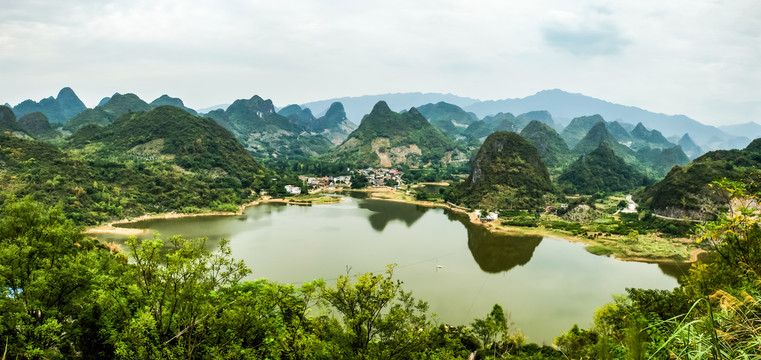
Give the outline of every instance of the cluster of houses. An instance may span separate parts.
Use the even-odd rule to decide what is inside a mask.
[[[392,169],[380,168],[376,169],[372,168],[367,168],[359,171],[361,175],[365,176],[369,182],[370,186],[386,186],[386,180],[391,180],[396,183],[395,187],[400,188],[404,185],[402,178],[403,172],[396,169]]]
[[[324,188],[329,188],[338,186],[343,185],[351,185],[351,176],[345,175],[346,176],[324,177],[315,177],[299,176],[299,179],[307,184],[310,190],[314,190]],[[297,186],[287,185],[286,184],[285,188],[288,193],[295,195],[301,195],[301,188]]]
[[[370,168],[359,170],[360,175],[366,177],[370,186],[386,186],[386,180],[392,180],[397,184],[396,187],[399,188],[403,185],[402,175],[404,173],[396,169],[390,169],[380,168],[378,169]],[[351,185],[351,175],[343,175],[345,176],[323,177],[315,177],[299,176],[299,180],[304,182],[309,186],[310,191],[325,188],[329,189],[339,186],[346,186]],[[303,192],[300,186],[286,185],[284,190],[293,195],[299,195]]]

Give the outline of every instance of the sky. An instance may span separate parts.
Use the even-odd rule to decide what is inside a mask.
[[[189,107],[202,108],[256,95],[272,99],[276,106],[347,96],[404,92],[438,92],[489,100],[525,97],[544,89],[560,89],[665,114],[685,114],[703,123],[719,125],[761,120],[761,3],[757,0],[710,1],[698,0],[577,1],[449,0],[364,0],[215,1],[201,0],[70,0],[64,1],[0,0],[0,103],[16,104],[24,100],[55,96],[61,88],[69,85],[90,108],[115,92],[134,93],[149,102],[163,94],[182,98]]]

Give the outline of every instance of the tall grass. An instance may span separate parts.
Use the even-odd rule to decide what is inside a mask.
[[[675,318],[664,321],[674,326],[674,330],[651,355],[650,359],[670,358],[677,359],[761,359],[761,309],[758,304],[761,298],[755,297],[743,291],[738,296],[734,296],[720,289],[709,297],[701,299],[693,303],[688,313],[679,321]],[[700,314],[700,305],[704,305],[707,310]],[[663,325],[663,323],[651,326]]]

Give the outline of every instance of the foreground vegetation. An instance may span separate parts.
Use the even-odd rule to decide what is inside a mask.
[[[7,340],[6,358],[31,359],[78,358],[163,359],[190,358],[307,359],[442,359],[465,358],[475,352],[478,359],[627,359],[708,358],[712,359],[761,358],[760,306],[761,225],[754,209],[746,206],[758,200],[755,183],[722,183],[737,200],[729,215],[698,228],[699,240],[714,249],[714,261],[693,267],[683,286],[670,291],[633,289],[596,311],[593,328],[583,330],[575,326],[555,339],[555,348],[526,343],[520,332],[510,329],[508,319],[499,305],[469,325],[439,324],[429,314],[426,302],[414,299],[393,276],[393,265],[384,274],[343,275],[332,285],[319,280],[296,287],[263,280],[244,281],[251,271],[243,262],[232,259],[229,243],[223,241],[216,252],[204,250],[203,239],[190,240],[179,237],[139,241],[130,238],[127,253],[87,237],[62,212],[62,207],[47,208],[29,199],[8,199],[3,203],[0,227],[0,336]]]
[[[425,302],[414,299],[393,276],[393,265],[383,274],[344,275],[333,285],[319,280],[296,287],[263,280],[243,281],[251,272],[243,262],[234,260],[227,242],[222,242],[217,252],[204,251],[203,239],[190,240],[179,237],[139,241],[133,238],[128,241],[129,255],[81,234],[81,229],[64,217],[60,206],[48,209],[29,199],[10,199],[4,203],[0,224],[0,337],[7,339],[6,352],[8,358],[41,359],[70,358],[96,359],[109,358],[132,359],[333,359],[464,358],[483,347],[509,345],[514,353],[560,358],[560,353],[552,348],[524,344],[521,336],[510,335],[504,312],[497,305],[485,318],[474,320],[472,327],[440,325],[431,319]]]

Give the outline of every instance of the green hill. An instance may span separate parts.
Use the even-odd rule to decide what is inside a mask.
[[[414,108],[401,114],[392,111],[384,101],[380,101],[374,107],[371,112],[363,118],[358,128],[349,135],[348,139],[340,145],[322,157],[327,161],[354,164],[358,166],[372,166],[391,167],[403,164],[414,167],[426,166],[430,163],[445,164],[465,161],[464,154],[454,142],[430,124],[422,114]]]
[[[33,113],[27,114],[18,119],[18,127],[25,132],[35,138],[51,138],[57,136],[58,134],[50,125],[47,117],[42,113],[37,112]]]
[[[619,191],[628,192],[645,185],[650,182],[644,175],[637,171],[614,153],[608,142],[604,141],[599,144],[598,148],[574,161],[558,178],[558,182],[567,194],[594,194],[600,192],[606,193]]]
[[[277,113],[282,116],[286,117],[289,121],[300,128],[311,131],[311,126],[316,119],[309,108],[302,109],[299,105],[293,104],[285,107],[278,111]]]
[[[684,166],[690,162],[690,160],[679,145],[667,149],[649,148],[643,148],[637,151],[637,157],[640,163],[649,168],[657,178],[661,178],[665,177],[674,165]]]
[[[295,125],[313,135],[319,135],[329,140],[336,145],[340,145],[348,136],[353,131],[357,128],[357,125],[348,120],[342,104],[339,102],[335,102],[329,107],[324,116],[317,118],[314,116],[309,108],[302,108],[298,105],[289,105],[277,112],[278,114],[286,117]]]
[[[430,103],[416,108],[435,128],[436,128],[452,139],[456,139],[464,133],[468,126],[478,119],[474,114],[468,113],[458,106],[444,102],[439,102],[435,104]]]
[[[193,115],[198,115],[198,113],[194,110],[185,106],[183,101],[179,98],[174,98],[165,94],[152,101],[149,105],[153,108],[166,105],[170,106],[174,106],[180,108]]]
[[[590,116],[585,116],[574,118],[563,130],[560,134],[570,148],[575,147],[578,142],[587,135],[590,129],[600,122],[605,123],[605,120],[599,115],[594,115]],[[590,151],[597,147],[596,144]]]
[[[98,106],[92,109],[87,109],[83,111],[76,116],[68,120],[63,127],[66,130],[73,132],[85,125],[92,124],[100,126],[106,126],[114,121],[122,115],[128,112],[145,111],[151,109],[151,106],[136,95],[129,93],[124,95],[116,93],[106,102],[102,106]]]
[[[349,120],[343,106],[340,102],[334,102],[329,107],[324,116],[315,119],[312,125],[312,132],[321,135],[330,140],[334,145],[339,145],[348,138],[350,133],[357,129],[357,125]]]
[[[637,160],[635,152],[626,146],[619,143],[613,135],[608,132],[605,122],[596,122],[588,132],[576,145],[573,149],[574,154],[581,156],[590,153],[599,147],[603,143],[607,143],[610,148],[619,157],[629,164],[636,164]]]
[[[675,144],[668,141],[659,131],[646,129],[642,123],[638,123],[634,129],[630,133],[632,140],[632,148],[636,150],[648,147],[658,149],[672,148]]]
[[[552,173],[559,173],[562,168],[564,168],[574,160],[574,158],[565,142],[555,130],[545,123],[535,120],[533,120],[524,127],[520,134],[525,139],[534,145],[537,149],[544,163]]]
[[[618,121],[615,121],[606,123],[606,126],[609,132],[615,137],[618,142],[625,143],[632,141],[631,135],[629,133]]]
[[[179,109],[170,107],[171,111],[165,112],[159,108],[155,114],[129,114],[114,124],[147,126],[146,130],[125,133],[122,128],[109,134],[110,126],[104,129],[94,125],[86,125],[74,136],[82,141],[81,146],[63,151],[55,145],[0,133],[0,163],[4,164],[0,176],[0,201],[7,196],[29,196],[48,205],[62,204],[65,215],[80,224],[90,224],[148,213],[187,212],[218,210],[230,211],[251,200],[253,190],[261,189],[272,175],[258,166],[228,133],[225,140],[219,140],[215,134],[226,131],[207,119],[198,120],[185,118],[190,115]],[[184,124],[185,129],[174,131],[187,134],[198,132],[192,138],[201,139],[200,143],[192,140],[187,146],[180,145],[159,147],[160,139],[183,138],[171,135],[172,130],[157,134],[165,138],[156,138],[150,133],[159,129],[149,123],[173,125],[175,120]],[[184,160],[198,162],[198,166],[189,166],[190,171],[179,166]],[[200,168],[212,163],[217,156],[219,169],[205,170]],[[125,151],[132,142],[148,141]],[[225,152],[220,154],[202,154],[203,150]],[[118,133],[135,138],[127,139],[114,135]],[[196,128],[204,121],[213,125]],[[186,115],[173,114],[174,110]],[[236,170],[240,177],[234,177]]]
[[[150,159],[159,159],[168,161],[188,171],[205,173],[212,177],[231,177],[248,186],[263,169],[246,151],[229,132],[217,124],[211,119],[192,115],[181,109],[173,106],[161,106],[149,111],[125,114],[113,123],[99,131],[78,133],[74,134],[71,141],[73,146],[83,148],[88,145],[92,148],[94,144],[100,144],[99,149],[104,155],[113,153],[124,154]]]
[[[4,106],[0,106],[0,131],[12,131],[20,129],[17,123],[16,117],[11,108]]]
[[[211,117],[219,124],[227,129],[257,158],[270,158],[285,159],[310,157],[326,152],[334,146],[328,139],[320,135],[313,134],[276,112],[272,100],[265,100],[256,95],[249,99],[238,99],[224,111],[218,110],[210,112],[207,116]]]
[[[466,138],[483,139],[489,135],[495,130],[485,122],[481,120],[478,120],[469,125],[467,129],[462,133]],[[515,131],[514,127],[509,130]]]
[[[475,121],[467,128],[463,134],[466,138],[479,139],[477,140],[482,141],[490,134],[497,131],[505,131],[518,132],[519,128],[514,124],[515,118],[511,113],[499,113],[495,115],[486,117],[482,120]]]
[[[687,217],[699,219],[708,218],[716,216],[721,206],[725,206],[725,197],[714,188],[708,185],[714,180],[725,178],[732,180],[739,180],[748,178],[753,173],[758,173],[761,168],[761,139],[756,139],[743,150],[722,150],[709,152],[699,157],[685,166],[676,166],[668,173],[664,179],[634,196],[637,202],[651,209],[658,214],[676,218]]]
[[[459,201],[471,207],[494,210],[499,209],[533,209],[542,205],[542,196],[555,191],[547,170],[536,147],[516,133],[510,132],[495,132],[485,140],[472,163],[470,177],[461,185]]]
[[[505,113],[500,112],[494,115],[487,116],[482,119],[485,123],[493,128],[496,128],[500,126],[507,126],[508,123],[518,131],[519,130],[515,124],[515,116],[509,112]]]

